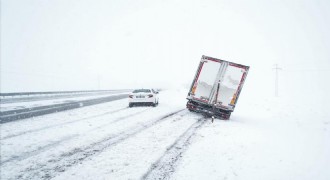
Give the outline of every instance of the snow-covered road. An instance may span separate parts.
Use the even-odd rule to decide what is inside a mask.
[[[194,127],[205,123],[204,118],[199,115],[191,114],[180,104],[167,104],[172,100],[164,98],[164,102],[155,108],[151,107],[142,107],[128,108],[126,99],[79,109],[28,119],[21,121],[4,124],[1,128],[1,177],[5,179],[29,179],[68,178],[68,176],[73,176],[77,178],[93,179],[97,177],[103,178],[107,178],[110,172],[113,177],[126,179],[130,177],[141,177],[150,171],[151,165],[155,162],[167,151],[169,147],[182,138],[186,141],[187,137],[191,137],[193,131],[186,137],[180,137],[190,129],[197,129]],[[82,168],[90,169],[92,165],[95,170],[89,171],[76,175],[76,171],[82,172]],[[100,168],[97,166],[105,167],[102,163],[107,163],[106,168]],[[139,161],[145,161],[142,165]],[[97,171],[105,171],[101,174]],[[103,156],[110,156],[106,158]]]
[[[322,109],[315,113],[313,107],[297,106],[283,106],[283,102],[276,100],[262,100],[257,103],[246,99],[239,104],[230,121],[217,121],[213,123],[199,114],[191,113],[185,109],[185,101],[186,89],[160,92],[160,103],[158,107],[140,107],[128,108],[127,99],[61,112],[4,124],[1,125],[1,179],[151,179],[326,179],[330,178],[330,173],[327,169],[330,165],[330,128],[329,113]],[[310,118],[314,118],[312,124]]]

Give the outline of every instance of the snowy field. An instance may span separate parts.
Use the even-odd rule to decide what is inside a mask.
[[[229,121],[217,120],[213,123],[199,114],[191,113],[185,109],[187,89],[180,90],[168,90],[160,93],[160,104],[156,107],[140,107],[128,108],[128,103],[126,99],[18,121],[1,125],[1,179],[151,179],[298,179],[329,179],[330,175],[328,168],[330,164],[330,114],[327,110],[325,104],[311,104],[297,103],[279,98],[273,99],[263,98],[256,101],[243,95]]]

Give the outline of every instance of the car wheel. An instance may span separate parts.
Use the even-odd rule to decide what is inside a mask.
[[[151,104],[153,105],[151,106],[156,107],[157,103],[155,102]]]
[[[134,106],[133,105],[132,103],[129,103],[129,106],[130,108]]]

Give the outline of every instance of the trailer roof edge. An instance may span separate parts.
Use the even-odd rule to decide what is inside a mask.
[[[225,60],[217,58],[212,57],[204,55],[203,54],[202,59],[214,60],[220,62],[226,62],[238,65],[244,67],[246,67],[248,69],[251,67],[249,66],[248,66],[240,64]]]

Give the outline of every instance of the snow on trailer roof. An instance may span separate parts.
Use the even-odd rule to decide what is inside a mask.
[[[204,55],[203,54],[202,59],[213,60],[211,61],[222,62],[228,62],[229,64],[230,65],[243,68],[243,67],[245,68],[249,68],[249,66],[244,65],[237,63],[236,63],[229,61],[221,59],[215,58],[208,56]]]

